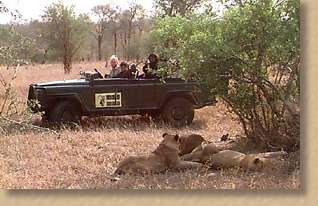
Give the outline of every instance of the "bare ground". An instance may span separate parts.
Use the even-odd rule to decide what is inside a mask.
[[[180,172],[168,171],[162,173],[143,176],[125,176],[117,182],[111,182],[110,177],[120,160],[129,155],[149,153],[155,149],[161,140],[161,135],[165,132],[177,133],[181,134],[196,133],[200,134],[210,141],[216,141],[224,134],[229,133],[231,137],[243,135],[241,127],[233,115],[227,112],[225,106],[220,103],[213,107],[207,107],[196,111],[194,122],[191,126],[181,129],[170,128],[161,123],[155,123],[148,119],[138,116],[116,117],[108,117],[89,119],[84,119],[82,125],[75,129],[63,129],[58,131],[59,135],[31,131],[23,132],[15,132],[9,135],[0,136],[0,188],[80,188],[127,189],[131,188],[138,189],[263,189],[300,189],[300,167],[297,160],[300,154],[290,154],[286,161],[278,161],[275,167],[259,172],[244,172],[238,169],[220,170],[205,169],[200,171],[193,170]],[[57,64],[22,67],[14,83],[14,88],[19,98],[24,101],[27,97],[28,85],[31,83],[65,79],[73,79],[78,77],[79,70],[97,68],[103,68],[104,62],[85,64],[75,64],[73,72],[69,75],[64,75],[62,65]],[[2,75],[9,78],[9,71],[2,71]],[[35,117],[34,124],[39,124],[39,120]]]

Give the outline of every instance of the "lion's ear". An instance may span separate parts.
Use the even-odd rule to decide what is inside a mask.
[[[168,133],[163,133],[162,137],[165,138],[166,135],[168,135]]]
[[[179,135],[177,133],[174,138],[176,142],[177,141],[179,140]]]

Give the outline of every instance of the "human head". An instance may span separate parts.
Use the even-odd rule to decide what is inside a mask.
[[[159,60],[159,56],[157,54],[152,53],[148,56],[148,60],[151,62],[149,63],[157,63]]]
[[[130,66],[130,70],[133,72],[136,72],[137,71],[137,67],[136,64],[132,63]]]
[[[118,66],[119,61],[118,57],[114,55],[112,55],[110,59],[110,63],[112,68],[116,68],[117,64]]]
[[[127,63],[124,61],[120,63],[120,65],[121,69],[128,70],[129,66],[128,63]]]

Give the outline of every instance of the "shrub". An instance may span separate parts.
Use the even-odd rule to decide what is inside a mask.
[[[269,0],[263,1],[257,0],[255,1],[247,1],[242,5],[229,7],[221,17],[199,16],[194,16],[190,18],[180,17],[168,17],[158,20],[157,24],[153,31],[154,41],[155,46],[164,61],[161,66],[161,75],[167,75],[177,72],[185,78],[194,78],[209,85],[211,93],[217,93],[222,100],[227,103],[229,109],[237,115],[243,127],[248,138],[252,141],[267,149],[273,149],[284,148],[288,150],[294,150],[299,148],[299,108],[298,104],[300,93],[300,49],[299,16],[299,4],[297,0],[286,1],[276,4]],[[222,74],[226,74],[227,81],[222,81]]]

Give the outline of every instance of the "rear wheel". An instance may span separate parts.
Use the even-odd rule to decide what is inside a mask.
[[[49,116],[49,120],[50,122],[63,123],[78,123],[80,119],[80,113],[78,108],[76,104],[75,106],[74,103],[67,101],[63,101],[61,102],[60,102],[50,111]]]
[[[193,120],[194,116],[194,110],[193,106],[189,100],[182,98],[173,98],[165,104],[163,111],[163,117],[165,121],[175,127],[180,127],[191,124]]]

